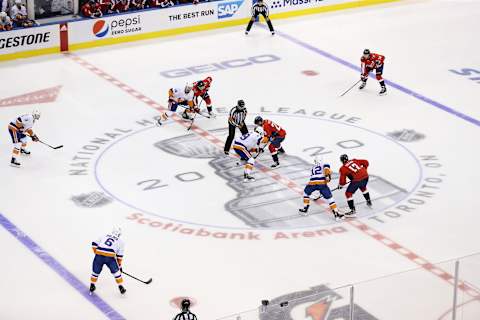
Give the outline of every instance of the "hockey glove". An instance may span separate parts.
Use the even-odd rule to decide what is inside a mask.
[[[34,134],[31,136],[31,138],[34,142],[38,142],[39,140],[38,136]]]
[[[338,190],[342,189],[343,187],[344,186],[339,184],[337,187]]]

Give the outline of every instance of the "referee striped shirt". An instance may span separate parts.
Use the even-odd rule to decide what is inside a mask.
[[[184,311],[178,314],[177,314],[173,320],[197,320],[197,316],[189,311]]]
[[[247,113],[247,111],[245,107],[243,110],[238,110],[237,107],[233,107],[230,111],[229,116],[229,123],[235,126],[239,126],[241,127],[244,123]]]
[[[261,14],[267,16],[268,18],[269,12],[268,5],[267,5],[264,3],[257,3],[253,5],[251,11],[252,16],[257,16]]]

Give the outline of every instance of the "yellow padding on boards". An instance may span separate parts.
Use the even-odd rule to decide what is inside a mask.
[[[32,50],[6,54],[0,54],[0,61],[15,60],[13,59],[26,58],[42,55],[56,53],[60,53],[60,47],[51,47],[53,48],[48,48]]]

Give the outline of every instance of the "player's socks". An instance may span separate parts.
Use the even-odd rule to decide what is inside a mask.
[[[369,192],[367,192],[363,194],[364,197],[366,201],[367,205],[368,206],[372,206],[372,204]]]
[[[278,154],[273,154],[272,156],[274,163],[270,166],[273,168],[274,168],[280,165],[279,162]]]

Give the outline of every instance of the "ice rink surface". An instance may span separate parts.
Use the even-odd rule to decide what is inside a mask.
[[[407,1],[395,4],[273,22],[278,32],[273,38],[266,29],[256,24],[248,37],[238,28],[76,52],[72,54],[1,63],[0,72],[7,83],[0,87],[0,121],[5,125],[0,145],[2,188],[0,195],[0,241],[2,245],[0,319],[170,319],[176,313],[175,298],[189,296],[196,302],[192,310],[202,319],[213,319],[258,307],[260,299],[272,299],[322,286],[330,289],[357,282],[356,303],[366,319],[446,319],[451,310],[453,263],[433,264],[479,252],[478,173],[475,162],[479,154],[480,48],[480,3],[476,1]],[[314,205],[308,218],[297,215],[314,156],[321,156],[337,172],[341,153],[370,160],[372,210],[363,204],[361,194],[356,193],[358,219],[336,223],[323,202]],[[271,158],[268,153],[260,156],[254,174],[258,181],[244,185],[241,170],[233,157],[224,157],[222,149],[227,127],[227,112],[240,98],[245,100],[249,113],[246,121],[252,125],[256,114],[275,121],[288,131],[280,168],[270,170]],[[96,296],[87,296],[92,257],[90,242],[115,226],[121,226],[126,244],[124,270],[142,278],[155,279],[147,286],[125,277],[126,295],[121,297],[108,270],[102,271]],[[158,128],[153,121],[166,105],[168,89],[210,76],[214,77],[211,92],[216,119],[197,118],[191,132],[178,117]],[[21,158],[22,168],[10,168],[11,145],[6,126],[14,117],[38,108],[43,115],[33,129],[46,142],[65,146],[54,151],[41,144],[29,143],[33,155]],[[462,319],[480,319],[480,260],[479,256],[469,258],[461,271],[461,303]],[[364,92],[355,89],[339,99],[339,95],[359,79],[359,59],[364,47],[386,56],[384,72],[389,94],[380,97],[378,82],[371,76]],[[308,312],[309,303],[291,308],[290,319],[325,319]],[[47,102],[31,104],[17,96],[47,90],[28,97]],[[342,190],[333,194],[344,211],[346,203]],[[276,315],[254,315],[250,319],[283,319]],[[336,292],[345,298],[349,292]],[[332,189],[339,179],[335,174]]]

